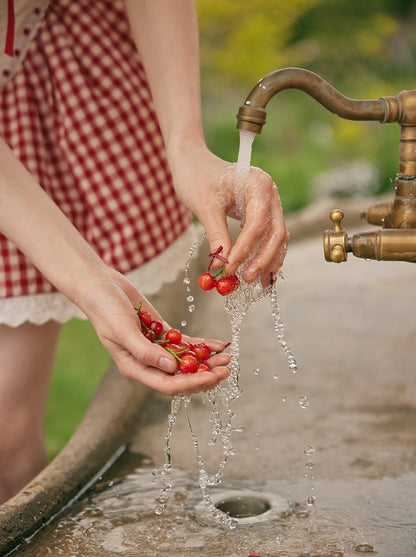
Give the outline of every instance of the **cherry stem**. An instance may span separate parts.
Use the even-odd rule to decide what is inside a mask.
[[[217,273],[212,277],[216,278],[221,275],[223,278],[225,275],[225,265],[223,265],[218,272],[219,273]]]
[[[182,360],[179,356],[179,354],[182,354],[188,352],[188,349],[186,349],[176,352],[173,350],[169,348],[166,348],[166,350],[170,353],[180,362],[182,362]]]
[[[221,255],[222,249],[223,251],[223,246],[220,245],[215,251],[210,253],[209,256],[211,259],[210,263],[208,267],[208,271],[210,270],[213,264],[216,259],[226,264],[228,264],[229,260],[225,257]]]

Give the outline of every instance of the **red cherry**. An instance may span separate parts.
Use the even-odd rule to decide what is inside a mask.
[[[197,367],[196,372],[207,371],[211,371],[211,370],[208,365],[204,363],[200,363]]]
[[[139,312],[139,317],[142,324],[143,325],[148,328],[150,327],[152,321],[152,317],[150,313],[150,312],[143,310]]]
[[[178,347],[180,352],[189,351],[191,348],[191,344],[187,342],[182,341],[178,343],[176,343]]]
[[[154,342],[155,340],[155,333],[151,330],[150,329],[146,329],[144,333],[143,333],[146,339],[147,338],[149,341]]]
[[[150,325],[150,330],[153,331],[156,337],[160,336],[163,332],[163,324],[159,321],[152,321]]]
[[[240,281],[237,275],[233,274],[228,277],[230,281],[232,281],[234,291],[238,289],[240,285]]]
[[[204,291],[208,291],[213,289],[214,288],[216,284],[216,280],[214,276],[210,273],[208,272],[204,272],[206,273],[201,274],[198,280],[199,285]]]
[[[217,291],[223,296],[224,296],[229,294],[238,288],[238,284],[236,287],[236,282],[234,278],[231,278],[234,276],[229,276],[221,278],[217,281],[216,286]],[[239,279],[236,276],[237,280]],[[239,285],[239,280],[238,283]]]
[[[200,362],[206,360],[210,357],[211,353],[211,349],[204,343],[198,343],[200,344],[192,345],[192,351],[193,351]]]
[[[163,348],[171,352],[175,353],[175,354],[180,352],[180,348],[176,344],[172,343],[168,343],[163,345]]]
[[[179,371],[183,373],[193,373],[197,370],[198,364],[197,360],[195,356],[189,353],[187,353],[182,356],[178,366]]]
[[[180,331],[176,329],[171,329],[166,332],[165,337],[168,342],[176,344],[182,341],[182,335]]]

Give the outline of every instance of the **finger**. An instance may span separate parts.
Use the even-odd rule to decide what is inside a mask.
[[[271,262],[270,266],[266,268],[262,275],[262,283],[264,287],[266,287],[274,283],[278,272],[281,268],[288,250],[290,235],[291,234],[287,233],[284,240],[274,258]]]
[[[279,216],[280,200],[277,190],[274,186],[272,180],[269,175],[256,173],[250,178],[250,182],[247,185],[245,203],[246,203],[244,224],[231,252],[229,258],[229,264],[226,268],[226,272],[230,274],[236,271],[238,267],[252,256],[257,250],[260,245],[277,230],[282,223],[279,222]],[[254,177],[256,181],[253,183]]]
[[[218,366],[227,366],[229,363],[231,359],[231,355],[223,352],[214,355],[209,358],[208,357],[207,364],[208,364],[210,368],[214,368]]]
[[[203,343],[208,345],[211,349],[211,352],[221,352],[226,348],[226,344],[222,341],[214,339],[208,339],[196,337],[191,337],[183,335],[184,340],[193,344]]]
[[[145,366],[133,359],[131,355],[123,360],[119,358],[115,363],[122,374],[127,378],[143,384],[168,396],[172,396],[180,394],[192,394],[213,388],[228,376],[230,372],[229,368],[224,366],[216,366],[209,371],[205,371],[189,374],[184,374],[176,373],[172,375],[163,372],[159,369]]]
[[[207,208],[203,215],[199,217],[207,235],[211,253],[214,253],[218,248],[222,247],[221,254],[222,256],[227,257],[231,250],[232,243],[228,228],[224,209],[214,206],[212,206]],[[217,267],[223,264],[220,260],[213,260],[213,266]]]
[[[124,335],[123,339],[123,348],[119,347],[120,354],[124,354],[127,359],[130,355],[138,364],[155,368],[167,373],[175,373],[177,370],[177,363],[174,357],[162,347],[155,343],[153,343],[147,339],[141,333],[137,334]]]
[[[276,231],[274,229],[272,233],[263,243],[256,254],[250,262],[243,274],[243,278],[248,282],[254,281],[257,277],[266,273],[270,274],[271,271],[274,275],[279,270],[283,263],[284,258],[286,254],[289,239],[289,235],[283,226]]]

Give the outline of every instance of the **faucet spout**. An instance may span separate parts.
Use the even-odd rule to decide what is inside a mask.
[[[356,120],[370,120],[382,122],[386,121],[386,103],[384,99],[372,100],[353,100],[343,95],[317,74],[302,68],[284,68],[273,72],[262,78],[251,91],[243,104],[239,109],[237,116],[237,128],[261,134],[262,128],[266,121],[266,112],[265,108],[272,97],[284,90],[293,89],[302,90],[331,112],[345,119]]]
[[[402,91],[395,96],[383,97],[377,100],[354,100],[343,95],[317,74],[303,68],[285,68],[273,72],[262,78],[250,92],[237,114],[237,128],[260,134],[266,121],[266,105],[279,92],[289,89],[297,89],[305,92],[332,113],[349,120],[376,121],[383,123],[397,122],[401,127],[399,139],[399,172],[395,180],[396,196],[392,204],[370,207],[366,214],[369,223],[382,224],[382,229],[376,233],[365,233],[349,239],[341,224],[343,216],[342,211],[333,211],[330,216],[335,228],[324,233],[324,245],[325,257],[328,261],[339,262],[346,260],[348,251],[359,257],[394,261],[399,260],[416,262],[416,89]]]

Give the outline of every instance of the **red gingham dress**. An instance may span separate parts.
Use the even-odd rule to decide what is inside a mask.
[[[14,74],[0,90],[0,134],[27,168],[107,264],[135,279],[141,293],[154,292],[166,279],[171,280],[183,263],[190,244],[190,213],[176,197],[166,160],[163,143],[143,68],[131,38],[122,0],[52,0],[22,61]],[[64,311],[51,309],[56,299],[54,288],[29,261],[8,239],[0,235],[0,323],[18,324],[25,320],[39,323],[49,319],[63,321],[77,314],[77,309]]]

